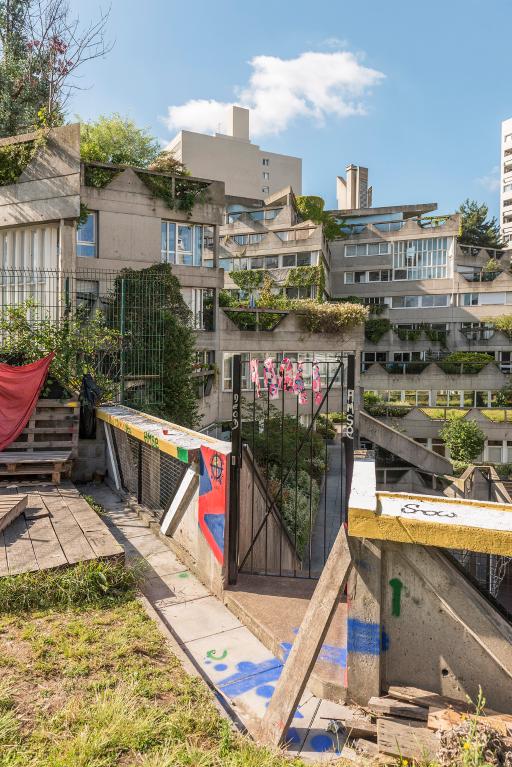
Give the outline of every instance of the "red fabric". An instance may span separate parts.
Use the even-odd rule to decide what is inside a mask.
[[[0,452],[9,446],[22,432],[36,406],[41,391],[48,373],[49,366],[56,354],[52,353],[46,357],[33,363],[22,366],[13,366],[0,362]]]

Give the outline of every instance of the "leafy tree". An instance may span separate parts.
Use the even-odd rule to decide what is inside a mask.
[[[468,463],[474,460],[479,456],[483,449],[485,444],[485,434],[478,424],[473,420],[459,419],[455,419],[447,421],[439,434],[450,451],[451,460]]]
[[[62,123],[66,105],[73,89],[77,88],[76,78],[78,71],[86,61],[105,55],[111,48],[105,41],[105,30],[109,13],[101,14],[98,20],[82,27],[79,19],[71,16],[68,0],[0,0],[0,136],[9,136],[43,127],[52,127]]]
[[[141,363],[146,376],[155,376],[154,383],[159,389],[152,394],[149,389],[145,395],[146,403],[136,402],[138,408],[151,412],[174,423],[190,427],[196,426],[198,421],[198,405],[192,372],[195,359],[195,333],[192,327],[190,310],[183,300],[178,279],[173,274],[169,264],[158,264],[143,270],[123,269],[116,278],[112,303],[111,322],[119,328],[121,295],[124,290],[124,366],[126,371],[136,375],[141,373]],[[158,343],[150,341],[150,334],[158,335]]]
[[[488,207],[485,203],[479,204],[477,201],[467,198],[461,205],[458,212],[461,214],[461,232],[459,238],[459,243],[492,248],[500,248],[502,245],[500,237],[499,225],[495,217],[488,220]]]
[[[164,173],[170,173],[176,175],[190,175],[184,164],[178,160],[174,154],[170,151],[164,150],[157,157],[148,167],[151,170]]]
[[[346,236],[342,226],[329,211],[324,211],[325,201],[320,196],[298,196],[296,199],[296,206],[298,211],[305,220],[310,220],[317,224],[323,225],[324,234],[327,240],[332,240],[342,238]]]
[[[83,160],[141,167],[146,167],[157,160],[160,154],[159,142],[146,129],[138,127],[132,119],[121,116],[118,112],[109,116],[101,115],[94,121],[81,121],[81,156]]]

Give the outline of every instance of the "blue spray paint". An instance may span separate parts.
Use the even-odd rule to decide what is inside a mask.
[[[381,650],[381,629],[379,623],[371,623],[362,621],[355,618],[349,618],[347,621],[347,651],[349,652],[373,655],[379,655]]]

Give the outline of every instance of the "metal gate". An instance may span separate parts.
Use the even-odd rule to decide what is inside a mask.
[[[235,355],[233,365],[232,452],[229,533],[229,582],[235,584],[238,572],[293,577],[319,578],[341,523],[345,523],[352,472],[355,431],[354,418],[355,357],[353,353],[342,352],[337,355],[318,354],[314,359],[288,358],[258,360],[242,363],[241,355]]]

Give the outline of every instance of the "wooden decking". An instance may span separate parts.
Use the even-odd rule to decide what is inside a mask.
[[[67,481],[60,485],[28,483],[21,485],[6,484],[0,487],[0,496],[17,494],[28,497],[26,508],[0,534],[0,577],[10,575],[71,565],[83,561],[124,557],[123,551],[99,516],[80,495],[72,483]]]

